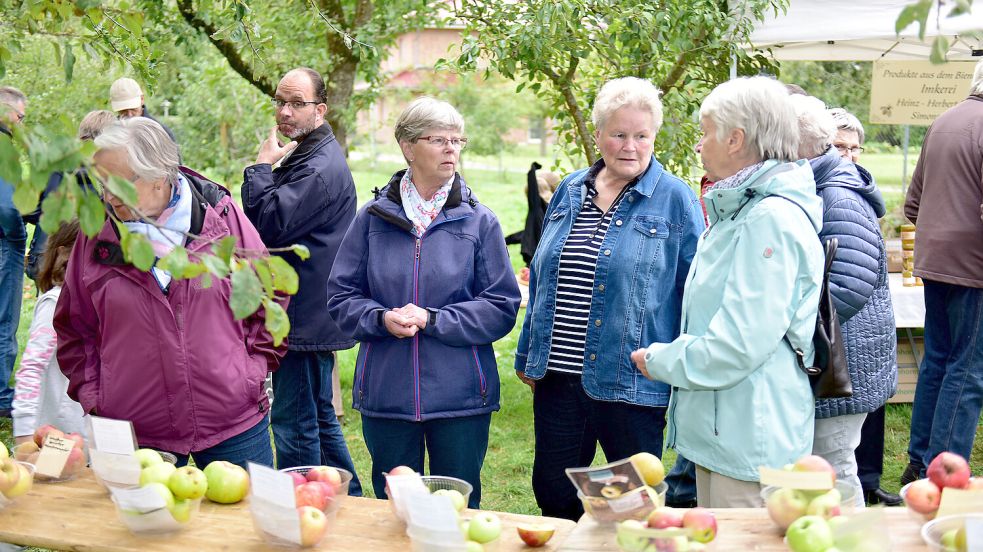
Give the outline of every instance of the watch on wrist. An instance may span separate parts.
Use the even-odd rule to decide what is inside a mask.
[[[427,322],[428,326],[432,326],[436,324],[436,320],[438,311],[434,308],[427,308],[428,316],[428,320]]]

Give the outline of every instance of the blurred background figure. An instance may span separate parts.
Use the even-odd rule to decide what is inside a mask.
[[[506,245],[521,244],[520,250],[524,263],[528,267],[537,248],[543,229],[544,218],[547,207],[560,181],[560,176],[551,171],[542,170],[542,166],[538,162],[533,162],[527,176],[527,189],[526,193],[528,209],[524,229],[506,236]],[[528,279],[528,271],[524,271],[527,281]]]
[[[124,77],[113,82],[110,88],[110,103],[112,109],[121,120],[134,117],[144,117],[158,122],[172,140],[176,142],[175,134],[165,125],[149,114],[145,104],[144,94],[139,84],[133,79]]]

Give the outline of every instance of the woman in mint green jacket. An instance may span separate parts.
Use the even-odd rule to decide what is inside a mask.
[[[669,445],[697,465],[697,500],[701,507],[740,507],[761,506],[758,466],[780,467],[812,452],[814,400],[807,376],[799,370],[794,353],[784,337],[805,351],[807,364],[813,360],[812,340],[821,283],[824,256],[817,234],[822,224],[821,200],[816,195],[811,166],[805,161],[797,162],[798,124],[784,86],[771,78],[757,77],[732,80],[717,87],[704,101],[700,112],[703,135],[698,148],[709,178],[717,183],[704,196],[711,225],[701,238],[685,286],[680,336],[670,343],[656,343],[632,353],[632,359],[643,374],[674,386],[669,409]]]

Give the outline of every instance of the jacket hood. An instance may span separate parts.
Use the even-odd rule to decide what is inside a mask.
[[[830,187],[837,187],[849,189],[855,192],[870,204],[878,218],[882,217],[886,212],[886,207],[881,193],[877,187],[873,178],[867,170],[847,159],[840,156],[835,148],[830,147],[823,155],[810,159],[809,162],[813,170],[817,192]]]
[[[767,196],[781,196],[799,206],[807,216],[817,233],[821,230],[823,218],[822,213],[822,201],[817,195],[811,167],[808,161],[783,162],[775,160],[766,160],[762,167],[739,186],[720,190],[711,188],[704,199],[708,202],[708,214],[711,225],[724,218],[736,219],[751,201],[758,201]]]

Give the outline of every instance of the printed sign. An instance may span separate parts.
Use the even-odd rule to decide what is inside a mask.
[[[930,125],[942,113],[966,98],[968,94],[976,61],[950,62],[936,66],[928,61],[875,61],[873,65],[871,90],[870,123],[891,124]]]

